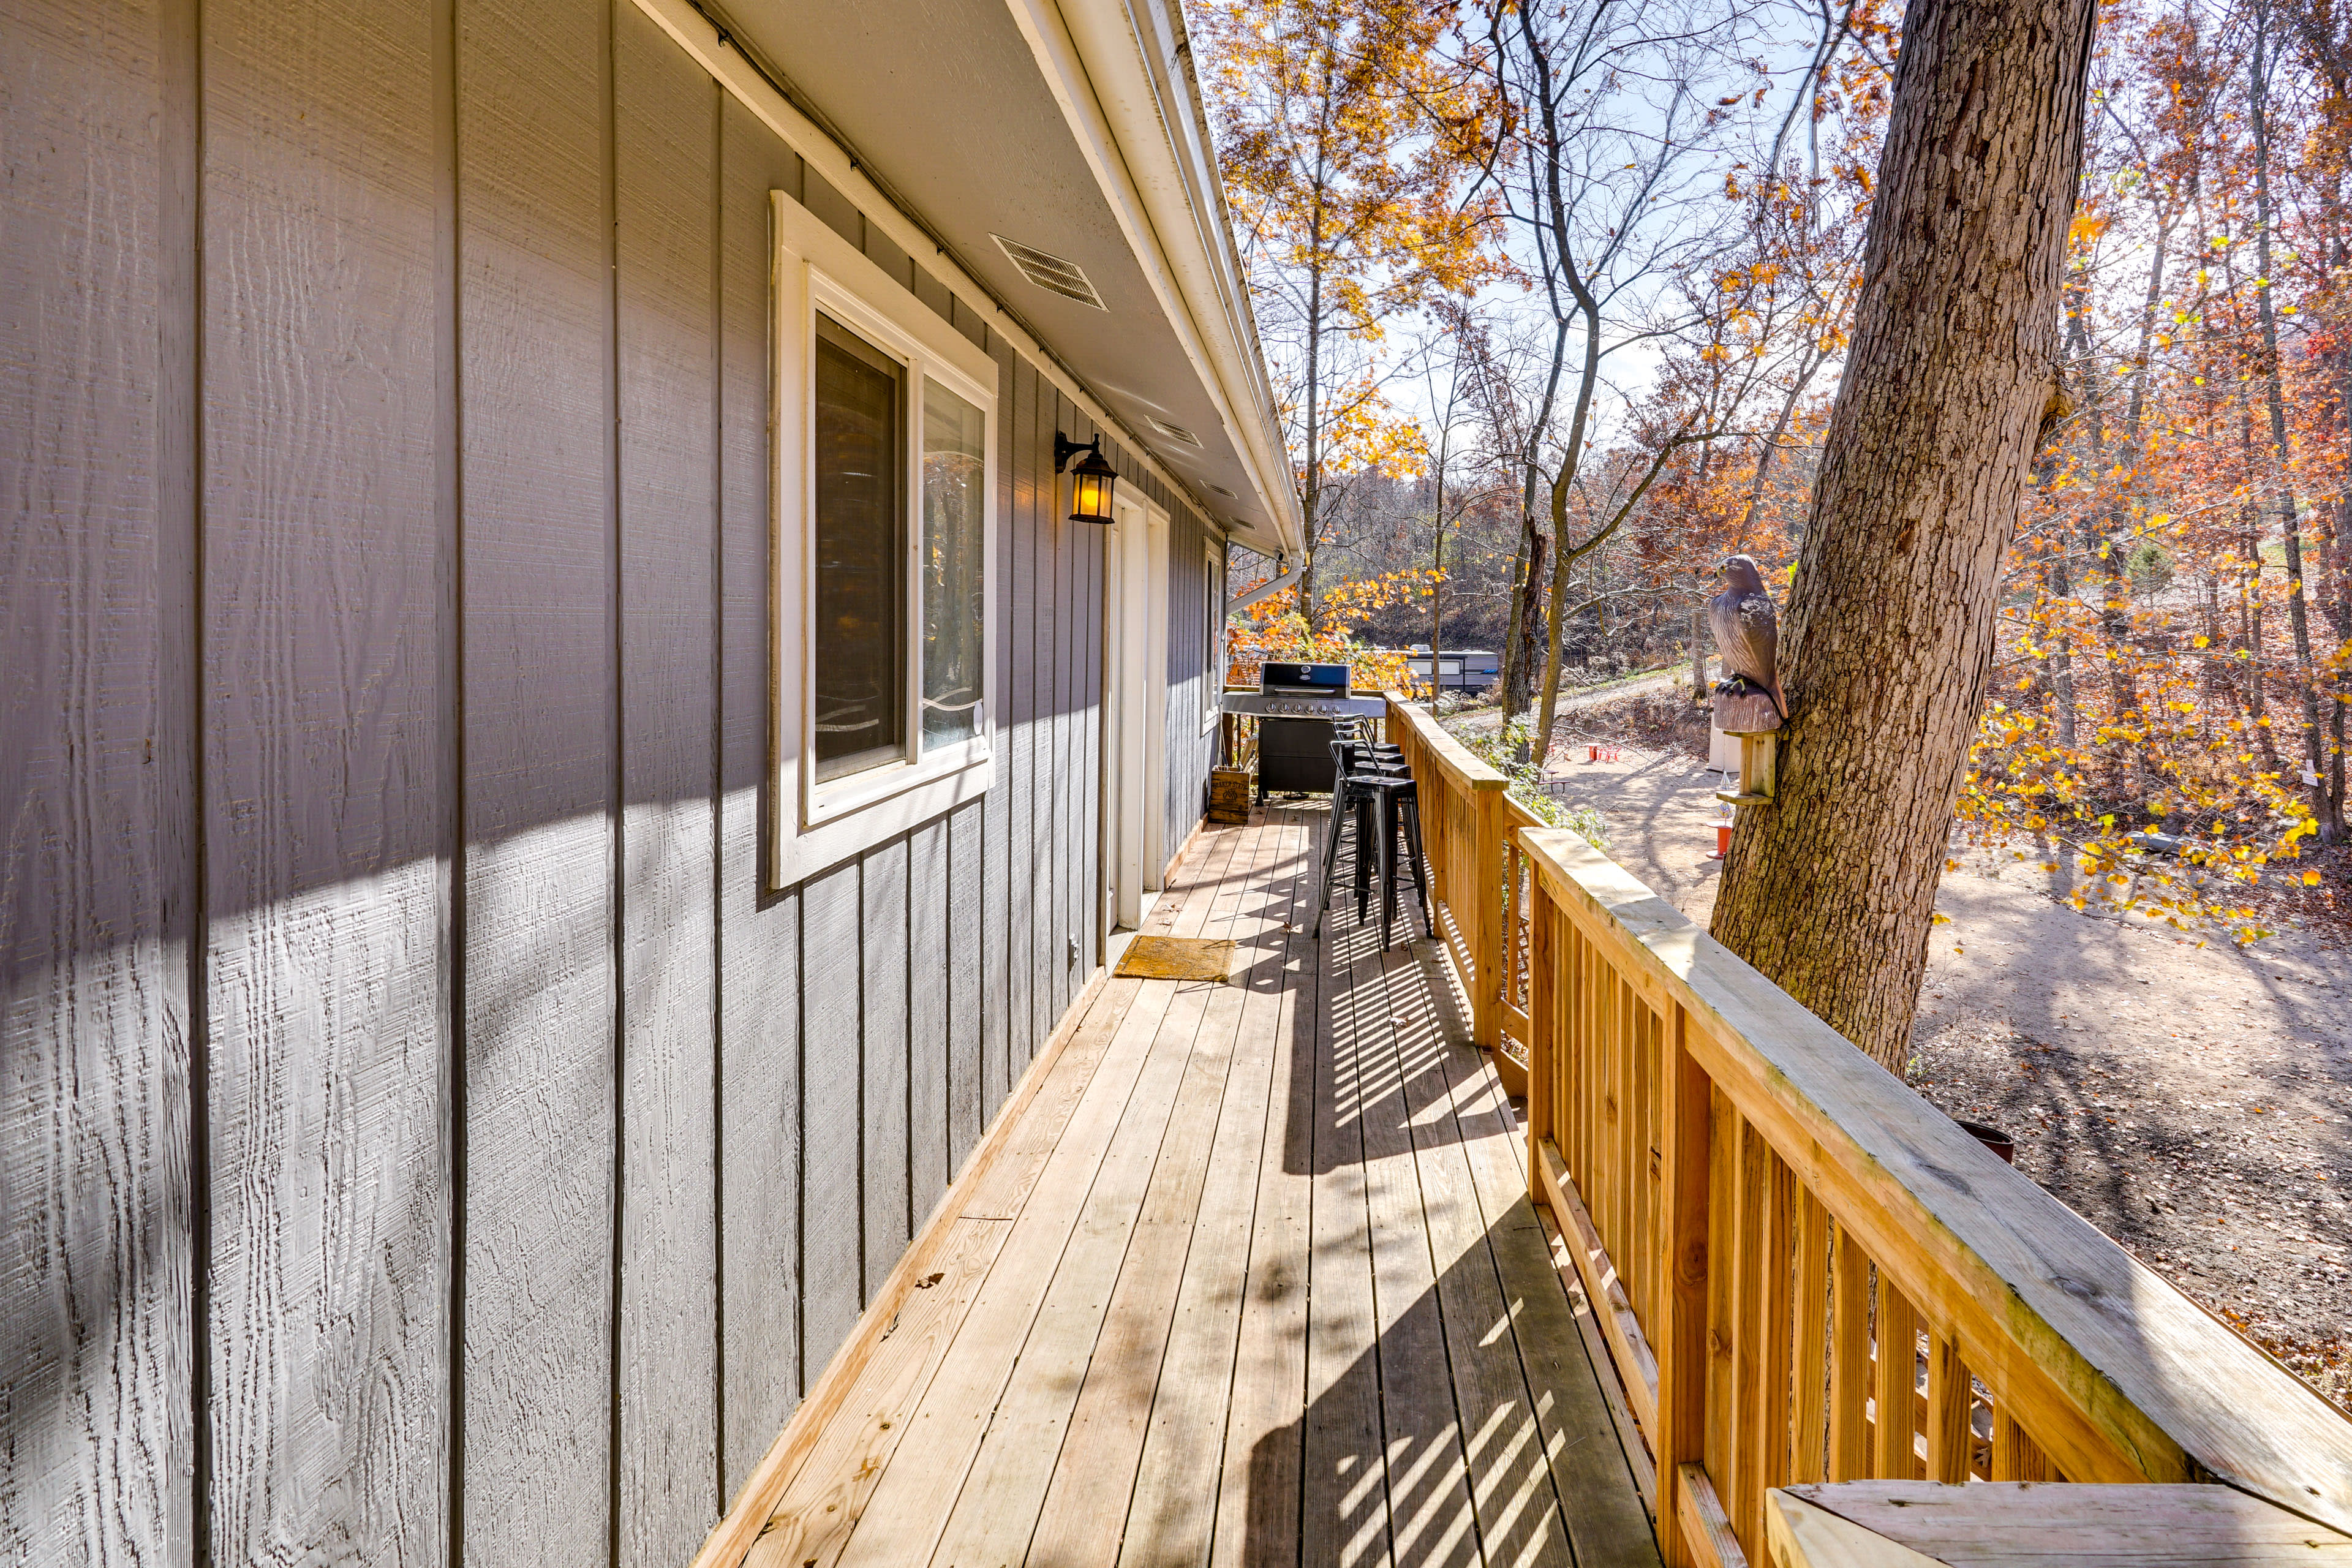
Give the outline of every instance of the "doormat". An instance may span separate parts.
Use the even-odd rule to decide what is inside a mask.
[[[1232,941],[1149,936],[1139,936],[1129,945],[1115,973],[1117,976],[1179,980],[1227,981],[1231,968],[1234,945]]]

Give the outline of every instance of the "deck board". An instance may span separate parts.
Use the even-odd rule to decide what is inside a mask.
[[[932,1563],[939,1568],[1095,1564],[1656,1563],[1648,1521],[1576,1312],[1528,1197],[1519,1127],[1425,942],[1381,952],[1345,900],[1310,939],[1321,812],[1284,808],[1201,835],[1146,929],[1236,942],[1234,984],[1119,979],[1102,984],[981,1182],[931,1220],[948,1232],[940,1281],[913,1295],[793,1479],[748,1560],[758,1568]]]

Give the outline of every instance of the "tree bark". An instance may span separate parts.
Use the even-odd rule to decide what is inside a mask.
[[[2056,386],[2062,265],[2081,163],[2094,0],[1911,0],[1865,250],[1854,334],[1832,422],[1782,646],[1795,713],[1783,737],[1777,802],[1742,810],[1712,925],[1718,938],[1891,1070],[1903,1071],[1950,824],[1994,648],[2001,564]]]
[[[2273,477],[2281,524],[2288,589],[2288,607],[2312,805],[2321,844],[2333,844],[2342,836],[2343,825],[2336,816],[2327,786],[2327,740],[2319,711],[2319,691],[2309,626],[2299,510],[2291,482],[2291,453],[2283,398],[2282,374],[2273,296],[2271,237],[2274,224],[2268,170],[2269,141],[2265,55],[2269,5],[2257,4],[2252,58],[2249,74],[2249,110],[2255,153],[2256,250],[2263,282],[2256,295],[2265,397],[2274,466]]]

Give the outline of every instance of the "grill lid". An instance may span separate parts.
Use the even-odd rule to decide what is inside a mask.
[[[1260,690],[1265,693],[1278,692],[1332,697],[1349,696],[1349,669],[1346,664],[1279,663],[1268,662],[1262,665]]]

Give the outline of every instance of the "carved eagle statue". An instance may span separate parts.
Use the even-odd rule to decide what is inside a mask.
[[[1743,554],[1729,557],[1720,568],[1727,586],[1707,603],[1708,624],[1722,662],[1725,678],[1715,688],[1715,726],[1729,734],[1770,732],[1782,727],[1788,705],[1777,675],[1777,614],[1752,559]]]

